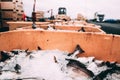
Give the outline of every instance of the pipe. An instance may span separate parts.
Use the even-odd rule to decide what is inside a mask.
[[[33,8],[32,17],[32,23],[33,21],[32,28],[35,29],[36,27],[36,23],[35,25],[36,17],[35,8],[36,4],[36,0],[34,0]]]

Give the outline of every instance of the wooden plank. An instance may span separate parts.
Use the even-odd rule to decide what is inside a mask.
[[[12,9],[23,10],[23,3],[21,2],[0,2],[1,6],[1,9]]]
[[[18,2],[20,0],[0,0],[3,2]]]
[[[2,19],[1,8],[1,2],[0,4],[0,29],[2,26]]]
[[[1,9],[1,1],[0,3],[0,11]]]
[[[15,30],[17,28],[22,27],[31,26],[32,24],[32,22],[23,22],[19,21],[15,22],[11,21],[13,22],[7,22],[9,25],[9,29],[11,30]],[[36,22],[36,25],[44,25],[51,24],[49,22]]]
[[[15,7],[13,3],[14,2],[1,2],[1,9],[14,9]]]
[[[78,43],[81,47],[85,52],[86,53],[79,55],[82,56],[93,56],[97,59],[103,60],[106,61],[118,61],[116,62],[120,63],[120,58],[119,60],[120,53],[119,55],[120,49],[120,45],[116,45],[116,44],[120,44],[120,37],[117,37],[114,42],[115,44],[114,43],[115,48],[112,47],[113,41],[113,35],[107,34],[88,33],[77,32],[73,32],[57,31],[59,32],[55,31],[39,30],[28,29],[30,30],[23,30],[13,31],[2,33],[0,33],[0,46],[0,50],[5,50],[9,51],[13,49],[27,49],[34,50],[39,46],[44,50],[49,50],[58,49],[64,51],[72,52]],[[113,55],[111,55],[111,52],[115,54]]]
[[[2,18],[14,18],[18,15],[12,11],[2,11],[1,14],[2,14]]]
[[[12,2],[14,0],[0,0],[3,2]]]
[[[113,39],[111,47],[111,51],[110,55],[113,56],[114,56],[115,59],[120,60],[120,35],[113,35],[113,37],[112,41]]]

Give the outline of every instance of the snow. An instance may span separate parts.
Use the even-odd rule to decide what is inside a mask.
[[[20,79],[37,80],[91,80],[91,78],[83,72],[74,68],[75,67],[67,67],[67,65],[68,61],[64,59],[69,58],[67,59],[71,58],[79,61],[83,63],[87,66],[87,69],[91,70],[95,75],[99,74],[102,71],[107,69],[107,67],[106,66],[98,67],[96,63],[101,63],[102,61],[95,60],[97,61],[93,63],[94,57],[85,57],[75,58],[68,56],[67,57],[68,52],[66,52],[58,50],[39,50],[31,51],[31,54],[29,55],[28,56],[24,50],[22,51],[18,50],[19,52],[19,54],[18,55],[14,55],[11,59],[4,62],[0,62],[0,68],[1,66],[0,72],[1,70],[0,80],[11,79]],[[120,80],[120,73],[118,74],[112,74],[113,77],[110,77],[108,74],[107,78],[111,78],[108,80]],[[21,67],[20,72],[21,73],[17,74],[14,68],[16,64],[19,64]],[[55,58],[56,60],[58,62],[55,62]]]

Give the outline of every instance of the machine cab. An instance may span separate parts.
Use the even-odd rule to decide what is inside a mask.
[[[58,14],[66,14],[66,8],[62,7],[61,6],[58,10]]]

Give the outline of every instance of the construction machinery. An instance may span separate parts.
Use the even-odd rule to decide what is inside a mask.
[[[67,16],[67,11],[65,7],[60,7],[58,10],[58,15],[56,15],[56,19],[61,20],[67,21],[71,20],[69,16]]]
[[[98,14],[97,17],[98,15],[99,22],[103,22],[104,18],[105,15],[103,14]]]
[[[97,12],[94,13],[94,17],[93,21],[94,21],[97,22],[95,21],[103,22],[105,15]]]

